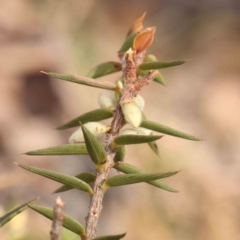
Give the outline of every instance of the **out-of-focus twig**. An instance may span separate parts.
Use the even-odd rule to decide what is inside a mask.
[[[60,197],[58,197],[55,202],[55,204],[53,208],[53,212],[54,216],[53,217],[52,228],[50,232],[51,238],[51,240],[60,240],[61,238],[62,224],[64,217],[63,213],[64,201],[63,203]]]

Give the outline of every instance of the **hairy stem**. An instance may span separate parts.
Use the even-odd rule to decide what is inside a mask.
[[[136,96],[138,91],[144,86],[148,84],[151,80],[155,78],[158,72],[156,70],[150,74],[148,74],[145,78],[137,79],[136,69],[137,65],[141,63],[144,57],[144,53],[135,54],[135,51],[129,50],[126,54],[125,58],[121,58],[123,72],[124,84],[121,96],[116,109],[113,115],[113,119],[111,125],[111,133],[108,133],[105,143],[105,150],[107,154],[107,160],[104,169],[100,172],[96,172],[96,177],[94,185],[93,194],[90,203],[88,214],[86,218],[86,240],[92,240],[95,238],[96,234],[98,220],[102,209],[102,203],[104,195],[104,191],[101,187],[104,182],[107,178],[112,165],[115,152],[116,151],[111,148],[111,144],[114,138],[114,137],[118,136],[119,132],[123,126],[125,122],[120,103]],[[136,84],[139,80],[142,84]]]

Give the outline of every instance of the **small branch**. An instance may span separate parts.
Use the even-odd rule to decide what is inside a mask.
[[[113,115],[113,119],[111,125],[111,133],[108,133],[105,143],[105,149],[107,156],[107,160],[104,169],[100,172],[96,172],[96,177],[94,185],[93,194],[90,203],[88,214],[86,218],[86,238],[83,240],[91,240],[95,239],[98,220],[100,216],[102,208],[102,203],[104,195],[104,191],[101,187],[104,182],[108,177],[109,172],[112,166],[113,160],[116,151],[111,148],[111,144],[114,138],[114,137],[118,136],[121,129],[125,123],[125,120],[122,111],[120,103],[136,96],[138,91],[145,85],[149,83],[156,75],[157,72],[152,72],[143,78],[137,78],[137,65],[141,63],[144,57],[143,53],[136,54],[136,52],[130,49],[126,54],[124,59],[121,55],[120,58],[122,63],[122,67],[124,82],[122,93],[116,109]],[[138,80],[141,83],[137,84]]]
[[[52,228],[50,232],[51,240],[60,240],[61,238],[62,224],[64,217],[63,213],[64,201],[63,203],[60,197],[58,197],[55,202],[55,204],[53,208],[54,215],[53,217]]]

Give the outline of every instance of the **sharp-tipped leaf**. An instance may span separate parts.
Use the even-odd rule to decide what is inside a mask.
[[[144,173],[144,172],[136,167],[131,165],[127,163],[119,163],[114,166],[115,169],[126,174],[140,174]],[[161,183],[158,181],[148,181],[145,183],[147,183],[158,188],[171,192],[178,192],[178,191],[166,185]]]
[[[156,62],[148,62],[140,64],[138,67],[140,70],[149,70],[160,69],[172,67],[180,65],[185,63],[187,61],[185,60],[180,60],[178,61],[161,62],[154,61]]]
[[[114,137],[114,142],[119,145],[125,145],[134,144],[138,144],[150,142],[160,139],[163,136],[146,135],[132,135],[128,134],[130,135],[121,135],[115,138]]]
[[[63,145],[47,148],[42,149],[33,151],[30,151],[24,154],[28,155],[38,155],[42,156],[57,155],[88,155],[88,153],[85,144],[66,144],[64,145]]]
[[[49,72],[43,72],[43,71],[41,72],[47,75],[51,76],[58,79],[67,81],[71,82],[88,86],[104,89],[109,90],[115,90],[116,88],[117,87],[113,84],[109,82],[100,81],[96,81],[93,79],[85,77],[73,75],[67,75],[55,73]]]
[[[113,115],[113,114],[110,110],[100,108],[102,109],[97,109],[86,113],[58,127],[57,129],[60,130],[66,129],[79,126],[79,122],[81,122],[83,124],[89,122],[95,122],[111,118]]]
[[[127,36],[131,34],[135,34],[140,32],[143,28],[143,24],[142,23],[146,15],[146,12],[144,12],[139,18],[135,20],[132,26],[128,32]]]
[[[158,73],[158,75],[152,80],[164,86],[166,86],[166,84],[162,75],[160,74],[162,73]]]
[[[64,215],[63,223],[63,227],[64,227],[69,230],[83,237],[85,236],[85,230],[84,228],[79,222],[67,215]],[[29,209],[30,208],[35,211],[39,213],[47,218],[51,220],[53,219],[53,210],[45,207],[34,205],[29,205]]]
[[[161,173],[151,174],[132,174],[120,175],[112,177],[106,180],[106,181],[103,186],[103,189],[106,189],[110,187],[115,187],[120,186],[133,184],[143,182],[147,182],[169,177],[174,175],[179,172],[178,171],[174,172]]]
[[[159,155],[159,150],[157,145],[155,141],[151,142],[148,143],[149,146],[158,157]]]
[[[95,238],[93,239],[96,240],[119,240],[123,238],[126,234],[126,233],[122,234],[116,235],[103,236]]]
[[[105,163],[107,158],[105,150],[103,146],[102,145],[92,133],[83,125],[82,124],[82,129],[84,137],[84,138],[88,152],[92,160],[96,165],[100,165]]]
[[[85,182],[75,177],[64,174],[59,173],[47,170],[34,167],[21,164],[18,164],[20,167],[34,173],[45,177],[61,183],[72,187],[86,192],[90,194],[90,196],[93,192],[91,186]]]
[[[125,151],[125,147],[123,146],[119,146],[116,150],[116,151],[113,161],[114,159],[115,164],[117,162],[122,162],[124,161]]]
[[[94,79],[97,78],[113,73],[118,72],[122,69],[121,63],[112,61],[110,62],[106,62],[99,65],[92,69],[87,75],[89,77]]]
[[[142,127],[158,132],[162,133],[176,137],[183,138],[189,140],[197,141],[201,141],[203,139],[200,139],[191,135],[187,134],[171,128],[164,125],[163,125],[153,122],[147,120],[143,120],[141,124],[141,128]]]
[[[0,217],[0,227],[4,226],[4,225],[16,216],[28,208],[28,204],[30,204],[36,201],[38,199],[33,199],[35,200],[32,200],[24,204],[23,204],[16,208],[12,210],[6,214],[4,216]]]
[[[135,38],[137,34],[131,34],[129,35],[128,35],[125,41],[122,46],[118,52],[120,53],[124,53],[128,51],[129,49],[133,47],[133,43]]]
[[[95,177],[95,175],[93,173],[89,172],[84,172],[82,173],[81,173],[75,176],[77,178],[87,183],[90,183],[94,181]],[[53,192],[56,193],[62,192],[73,189],[73,187],[66,185],[64,185],[62,186]]]

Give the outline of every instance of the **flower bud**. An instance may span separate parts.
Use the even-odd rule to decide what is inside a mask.
[[[140,109],[142,111],[143,111],[145,104],[144,98],[140,95],[138,95],[134,98],[133,99],[133,100],[137,105]]]
[[[137,131],[133,129],[127,128],[128,129],[123,129],[121,130],[119,135],[137,135]]]
[[[110,130],[110,127],[107,126],[101,123],[97,122],[90,122],[83,125],[94,135],[98,138],[102,136],[105,133]],[[83,133],[81,127],[78,129],[70,136],[69,141],[70,144],[82,142],[84,142],[84,138]]]
[[[120,89],[121,91],[123,88],[123,83],[119,78],[116,82],[116,87]]]
[[[108,110],[113,110],[115,109],[117,104],[115,99],[114,96],[109,93],[105,92],[101,93],[98,99],[98,102],[101,108],[110,109]]]
[[[139,135],[151,135],[152,134],[152,130],[151,130],[144,128],[140,128],[142,127],[136,129],[136,130]]]
[[[139,127],[140,124],[142,120],[142,113],[140,109],[137,105],[135,101],[133,99],[122,102],[121,105],[122,111],[124,115],[126,121],[134,127],[136,128]]]

